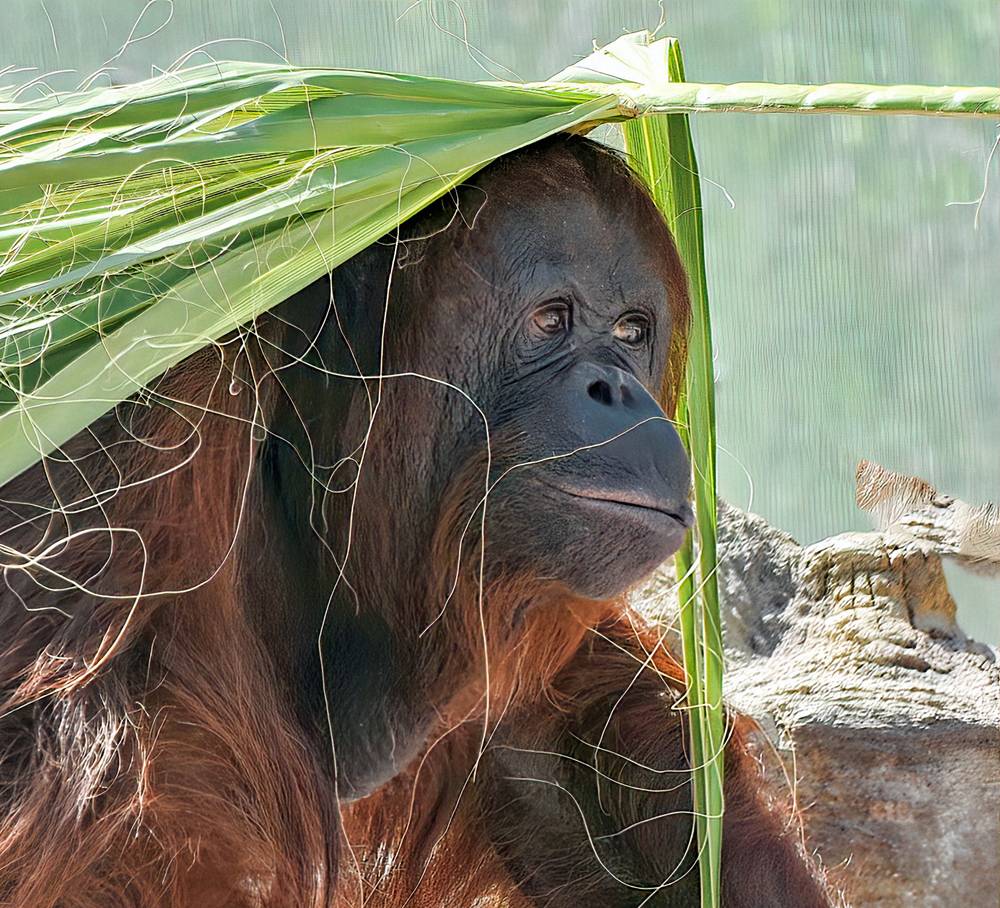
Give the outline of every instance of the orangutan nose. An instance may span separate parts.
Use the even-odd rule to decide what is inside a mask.
[[[647,389],[630,373],[615,366],[582,361],[574,366],[568,380],[570,418],[574,421],[586,444],[594,446],[590,452],[600,465],[605,481],[620,489],[620,500],[666,512],[685,527],[691,526],[693,519],[691,508],[687,501],[690,489],[690,464],[676,429]]]

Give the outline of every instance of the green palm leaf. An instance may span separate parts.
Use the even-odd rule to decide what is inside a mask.
[[[498,156],[555,133],[651,113],[696,110],[833,110],[1000,114],[1000,89],[846,86],[693,85],[667,78],[671,42],[639,33],[620,39],[544,84],[470,83],[409,75],[226,62],[195,67],[131,85],[16,103],[14,90],[0,88],[0,484],[4,483],[184,357],[235,329],[324,274]]]
[[[716,565],[716,445],[713,355],[705,267],[702,211],[698,171],[687,115],[677,113],[636,119],[624,123],[625,146],[638,173],[642,176],[670,225],[689,276],[691,307],[687,370],[676,413],[677,426],[693,465],[697,532],[690,534],[676,557],[680,626],[685,670],[688,680],[688,717],[702,906],[717,906],[721,897],[721,868],[725,718],[722,701],[723,656]],[[684,73],[679,43],[671,38],[666,46],[668,77],[683,83]]]
[[[40,102],[21,109],[18,118],[4,110],[0,136],[0,383],[0,483],[8,480],[179,360],[233,330],[336,266],[500,155],[559,131],[607,118],[616,111],[613,97],[533,92],[518,88],[354,72],[280,69],[226,64],[206,72],[204,67],[123,88],[84,93],[56,104]]]

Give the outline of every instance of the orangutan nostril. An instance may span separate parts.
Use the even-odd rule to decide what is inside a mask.
[[[611,389],[609,384],[603,380],[596,380],[589,385],[587,389],[588,396],[599,403],[607,406],[611,406],[613,402]]]

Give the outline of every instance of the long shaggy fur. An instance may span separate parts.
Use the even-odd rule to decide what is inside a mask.
[[[563,891],[599,891],[609,877],[591,858],[591,843],[548,831],[531,813],[518,824],[525,797],[507,786],[519,772],[575,780],[564,764],[542,765],[531,753],[559,753],[599,719],[613,747],[587,757],[583,785],[593,787],[595,776],[621,783],[608,812],[635,831],[608,831],[609,848],[624,842],[642,859],[619,869],[637,885],[667,876],[661,862],[687,853],[689,826],[652,821],[662,802],[690,814],[682,714],[670,708],[683,687],[681,672],[656,636],[619,602],[589,602],[527,577],[491,577],[480,587],[478,526],[466,531],[484,488],[482,454],[461,465],[427,522],[432,531],[401,553],[383,514],[412,512],[413,489],[374,490],[383,497],[357,500],[365,519],[354,525],[352,570],[343,575],[343,589],[379,590],[391,574],[395,599],[377,604],[397,626],[421,633],[438,659],[419,683],[437,713],[425,747],[373,795],[343,804],[327,730],[305,724],[294,695],[303,679],[278,669],[288,616],[253,613],[246,603],[268,600],[284,543],[260,516],[276,503],[268,497],[268,435],[309,416],[290,387],[291,365],[316,352],[297,314],[281,307],[254,327],[185,361],[143,394],[118,407],[54,456],[4,488],[0,524],[4,574],[0,625],[0,908],[460,908],[558,903]],[[770,904],[776,868],[770,866],[756,903],[737,894],[756,891],[760,854],[739,840],[771,842],[786,905],[826,905],[782,813],[763,805],[739,736],[730,746],[728,834],[732,829],[732,905]],[[317,493],[276,504],[296,511],[314,535],[348,525],[349,496]],[[369,387],[345,396],[325,383],[320,391],[335,420],[362,433],[371,418]],[[384,405],[391,414],[438,404],[435,388],[410,386]],[[598,185],[640,196],[624,165],[597,163]],[[666,755],[681,784],[662,792],[641,774]],[[410,443],[389,417],[379,422],[381,451]],[[565,154],[551,180],[579,179],[579,161]],[[677,340],[663,398],[673,397],[682,349]],[[683,338],[687,299],[675,293],[677,335]],[[343,292],[371,296],[363,273]],[[304,460],[309,447],[299,438],[285,441]],[[340,453],[349,471],[356,439]],[[580,159],[606,154],[584,148]]]

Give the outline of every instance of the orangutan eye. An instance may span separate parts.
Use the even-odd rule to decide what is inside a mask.
[[[535,328],[543,334],[549,336],[563,333],[567,330],[569,321],[569,307],[562,303],[548,305],[533,312],[532,321]]]
[[[638,346],[646,342],[649,332],[649,322],[645,317],[638,315],[628,315],[619,320],[614,327],[614,334],[617,339],[630,346]]]

